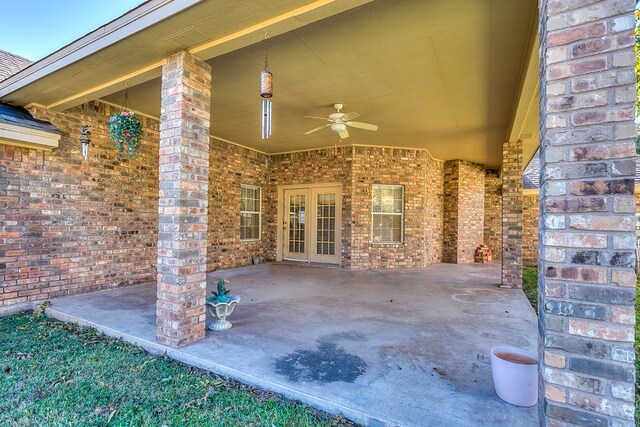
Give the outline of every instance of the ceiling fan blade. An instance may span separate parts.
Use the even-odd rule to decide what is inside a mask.
[[[309,116],[305,116],[303,117],[308,118],[319,119],[327,121],[331,121],[331,120],[325,117]]]
[[[347,130],[345,128],[345,130],[338,133],[341,139],[345,139],[349,137],[349,134]]]
[[[305,135],[310,134],[317,131],[322,129],[328,126],[330,126],[330,124],[326,124],[328,125],[323,125],[306,132],[305,131]]]
[[[378,127],[377,125],[366,123],[349,121],[345,123],[345,124],[352,127],[362,129],[373,131],[377,131]]]
[[[362,115],[356,112],[351,112],[346,114],[342,117],[343,122],[344,121],[347,121],[352,120],[361,116]]]

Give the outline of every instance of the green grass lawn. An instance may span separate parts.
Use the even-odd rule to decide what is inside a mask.
[[[0,426],[69,426],[266,426],[354,426],[342,417],[334,417],[297,402],[289,401],[277,395],[239,384],[200,370],[173,362],[163,357],[152,356],[137,347],[99,335],[95,331],[53,321],[41,316],[27,314],[0,319]]]
[[[638,379],[640,379],[640,275],[638,280],[635,309],[636,319],[635,349],[636,353],[636,398],[635,406],[636,404],[636,423],[640,426],[640,388],[638,385]],[[523,289],[526,295],[534,309],[537,313],[537,268],[524,268],[523,273]]]
[[[538,293],[537,284],[538,284],[537,269],[535,268],[529,268],[525,267],[523,270],[523,289],[525,294],[532,306],[537,314],[537,297]]]

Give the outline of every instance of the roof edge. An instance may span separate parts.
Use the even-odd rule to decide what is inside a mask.
[[[97,52],[155,24],[204,0],[149,0],[112,21],[83,36],[66,46],[27,67],[14,75],[0,82],[0,98],[18,90],[81,59]]]

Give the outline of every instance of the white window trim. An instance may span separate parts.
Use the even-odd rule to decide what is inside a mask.
[[[242,188],[250,189],[255,190],[259,190],[259,204],[260,208],[259,211],[246,211],[240,210],[241,217],[243,213],[258,214],[259,223],[258,234],[258,238],[248,238],[250,239],[240,237],[240,242],[255,242],[261,240],[262,230],[262,217],[261,213],[262,207],[262,190],[260,186],[241,184],[241,191],[240,196],[242,202]]]
[[[372,184],[371,209],[371,244],[376,245],[399,245],[404,244],[404,185],[378,184]],[[373,212],[373,187],[375,186],[397,188],[402,189],[402,212],[400,213],[390,212],[392,213]],[[399,242],[378,242],[374,241],[374,215],[391,215],[400,216],[401,218],[400,236],[401,238]]]

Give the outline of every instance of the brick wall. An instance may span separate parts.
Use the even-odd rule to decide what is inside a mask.
[[[207,268],[208,271],[252,264],[252,257],[259,257],[261,261],[275,258],[268,252],[274,235],[270,228],[270,218],[267,214],[271,208],[268,203],[271,195],[267,175],[269,160],[267,156],[256,151],[212,139],[210,145],[209,190]],[[240,207],[241,185],[249,185],[260,186],[262,190],[262,235],[260,241],[240,241]]]
[[[444,232],[444,250],[443,261],[451,263],[474,263],[474,251],[484,240],[484,226],[485,216],[484,212],[485,178],[485,172],[483,166],[464,161],[457,160],[444,162]]]
[[[147,281],[155,278],[158,192],[158,121],[143,118],[144,136],[138,158],[117,160],[115,146],[108,138],[107,120],[113,109],[96,102],[64,112],[32,110],[37,117],[50,121],[63,132],[58,148],[50,152],[0,145],[0,307],[43,300],[58,296]],[[92,140],[88,161],[82,161],[79,128],[85,124],[91,125]]]
[[[539,208],[539,199],[537,194],[524,194],[523,199],[522,230],[523,230],[522,237],[523,266],[537,267],[538,259],[538,230]]]
[[[108,117],[120,109],[92,101],[81,107],[62,112],[38,109],[32,111],[37,117],[50,121],[63,133],[58,148],[50,152],[20,148],[0,144],[0,291],[0,309],[69,294],[87,292],[111,287],[141,283],[156,279],[158,218],[158,120],[141,117],[145,134],[139,154],[135,159],[117,159],[114,144],[108,137]],[[268,229],[260,242],[241,242],[239,236],[240,184],[264,185],[269,190],[266,178],[267,162],[263,154],[219,141],[211,140],[210,145],[211,162],[209,168],[210,189],[209,202],[207,270],[248,265],[253,257],[269,258],[267,250],[272,244]],[[82,160],[79,127],[85,124],[91,125],[92,138],[88,162]],[[269,195],[263,193],[263,204]]]
[[[542,0],[540,4],[540,60],[541,210],[539,290],[540,368],[540,418],[543,425],[634,426],[635,372],[634,342],[636,274],[634,270],[636,241],[634,188],[635,156],[634,102],[635,98],[634,1],[570,1]]]
[[[438,216],[441,211],[442,190],[440,186],[439,174],[442,169],[439,162],[432,159],[426,151],[364,147],[355,147],[352,165],[352,210],[352,235],[353,247],[350,268],[388,268],[423,267],[439,260],[441,251],[439,243],[433,245],[434,241],[440,234],[441,220]],[[373,244],[371,236],[372,221],[371,210],[371,192],[373,184],[395,184],[404,186],[404,244]],[[434,231],[434,235],[428,235]]]
[[[46,152],[0,145],[0,280],[0,307],[43,300],[62,295],[150,281],[156,278],[158,222],[158,121],[142,117],[145,133],[138,158],[117,160],[115,146],[108,138],[107,120],[118,108],[93,102],[64,112],[35,109],[34,115],[51,122],[63,132],[59,148]],[[347,268],[421,267],[443,260],[444,162],[433,160],[426,151],[355,147],[346,147],[270,156],[213,139],[210,143],[207,271],[250,264],[252,257],[259,256],[263,262],[276,260],[276,231],[277,185],[328,182],[342,182],[343,219],[342,265]],[[401,245],[375,245],[371,243],[371,187],[373,183],[405,185],[405,243]],[[258,242],[241,242],[239,235],[240,184],[260,185],[263,192],[262,239]],[[82,162],[79,127],[84,124],[91,125],[92,139],[88,161]]]
[[[335,148],[270,156],[269,163],[268,213],[265,223],[271,244],[269,248],[269,259],[276,259],[276,231],[277,185],[310,184],[335,182],[342,183],[342,266],[348,268],[387,268],[422,267],[442,260],[442,208],[443,190],[442,163],[432,159],[426,151],[360,147],[341,147]],[[404,244],[371,244],[371,190],[373,184],[395,184],[405,186],[405,201]]]
[[[495,169],[487,169],[485,175],[484,227],[484,243],[491,248],[494,260],[500,260],[502,252],[502,180],[500,176],[500,171]]]

